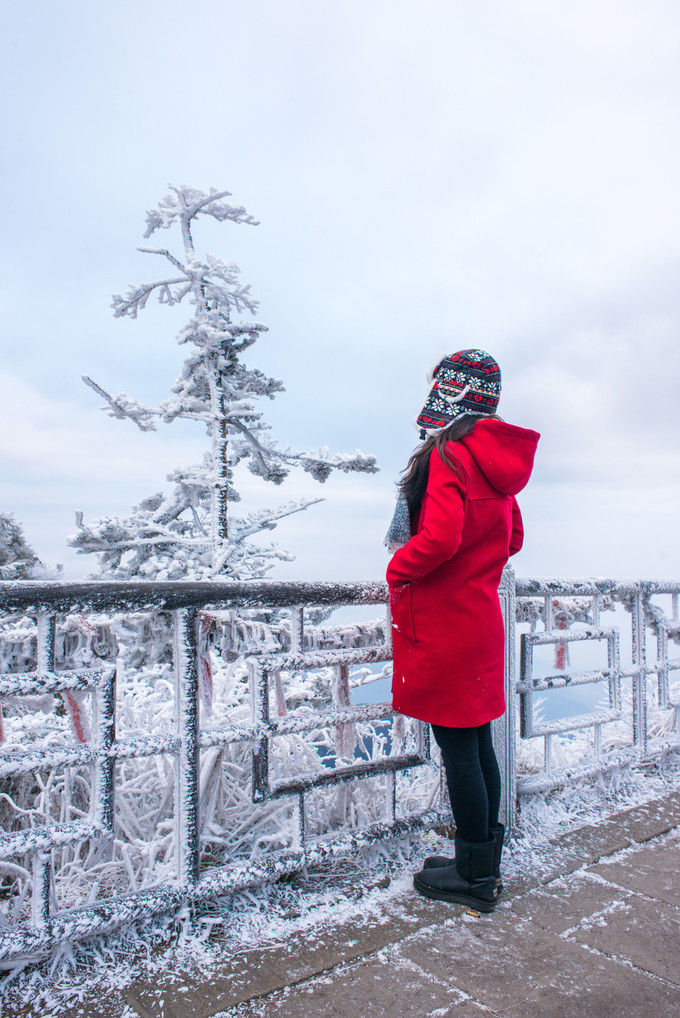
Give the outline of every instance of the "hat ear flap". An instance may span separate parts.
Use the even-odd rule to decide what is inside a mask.
[[[438,373],[444,360],[449,355],[441,354],[430,366],[426,375],[426,380],[430,385]]]

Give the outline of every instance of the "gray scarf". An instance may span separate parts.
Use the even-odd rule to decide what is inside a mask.
[[[383,543],[388,549],[392,553],[406,544],[412,535],[408,507],[404,494],[399,491],[397,498],[393,516],[389,526]]]

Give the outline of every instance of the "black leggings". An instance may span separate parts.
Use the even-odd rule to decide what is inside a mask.
[[[497,826],[500,803],[501,785],[500,773],[491,737],[491,723],[469,728],[452,728],[432,724],[433,733],[440,748],[457,834],[464,840],[475,844],[490,841],[489,829]]]

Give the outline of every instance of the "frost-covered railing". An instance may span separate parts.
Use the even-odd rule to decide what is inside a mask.
[[[518,765],[513,765],[518,796],[548,790],[570,782],[585,782],[622,765],[651,759],[680,748],[680,688],[672,682],[673,672],[680,670],[680,656],[670,657],[669,648],[680,643],[680,621],[678,617],[679,581],[554,580],[516,579],[519,655],[518,696],[520,736]],[[508,745],[517,744],[509,728],[515,724],[516,712],[507,712]],[[560,706],[552,703],[559,695],[564,699]],[[580,662],[570,661],[569,654],[580,657]],[[552,662],[545,655],[546,651],[554,652]],[[602,619],[608,612],[610,625]]]
[[[428,727],[393,714],[389,702],[357,703],[366,686],[390,676],[390,629],[383,583],[13,583],[0,586],[0,967],[40,957],[62,942],[77,940],[199,900],[214,900],[393,836],[431,827],[449,820],[437,764],[430,760]],[[672,680],[680,662],[668,649],[680,641],[679,582],[517,579],[507,568],[499,590],[506,627],[506,715],[494,723],[494,739],[503,773],[503,818],[511,828],[518,796],[576,781],[586,782],[613,768],[680,748],[680,696]],[[378,618],[333,625],[323,613],[345,606],[379,606]]]
[[[0,966],[40,956],[62,941],[75,941],[195,900],[218,898],[392,836],[430,827],[446,820],[437,766],[430,761],[428,726],[394,715],[389,703],[352,703],[352,691],[388,674],[391,651],[383,583],[48,583],[1,584],[0,701],[5,713],[0,740],[0,799],[4,833],[0,837]],[[380,605],[379,619],[335,626],[317,614],[343,605]]]

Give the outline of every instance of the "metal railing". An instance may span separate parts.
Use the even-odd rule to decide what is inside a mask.
[[[42,584],[27,582],[6,584],[0,590],[3,611],[21,617],[24,645],[31,620],[35,621],[35,671],[7,673],[0,678],[0,701],[49,694],[80,695],[78,726],[63,727],[76,735],[40,747],[0,745],[0,777],[5,781],[35,774],[89,767],[92,777],[87,816],[62,822],[24,826],[0,835],[0,876],[29,870],[19,864],[30,858],[30,921],[18,909],[17,922],[6,921],[0,931],[0,965],[41,956],[62,939],[77,940],[188,902],[213,898],[299,871],[306,866],[383,839],[436,825],[448,817],[436,793],[423,809],[401,812],[396,788],[398,774],[425,768],[434,793],[438,792],[438,769],[430,761],[428,725],[413,723],[409,738],[384,727],[396,725],[388,703],[351,705],[348,669],[388,661],[391,654],[387,619],[366,636],[365,628],[305,626],[305,609],[349,605],[385,605],[385,586],[380,583],[346,584],[302,583],[121,583]],[[75,844],[111,843],[116,838],[115,769],[120,763],[170,756],[174,763],[174,872],[154,884],[76,907],[60,908],[54,893],[56,851]],[[114,660],[94,668],[59,668],[55,653],[59,617],[96,612],[100,631],[103,614],[118,617],[151,610],[169,614],[173,652],[173,715],[171,728],[129,738],[117,731],[115,680],[124,681]],[[287,845],[252,857],[215,864],[204,857],[199,806],[201,755],[217,748],[241,746],[251,759],[251,811],[282,800],[289,808]],[[223,655],[247,664],[249,692],[243,697],[250,717],[223,718],[220,724],[200,724],[201,674],[207,664],[207,650],[201,643],[204,618],[218,619]],[[381,816],[366,824],[344,824],[339,831],[308,832],[309,797],[330,786],[355,785],[371,779],[370,799],[382,792]],[[284,757],[283,776],[272,769],[271,750],[275,742],[321,732],[339,734],[343,752],[330,759],[327,736],[322,753],[306,752],[306,771]],[[327,702],[287,709],[280,675],[303,674],[317,669],[329,685]],[[348,730],[367,725],[372,758],[348,761]],[[250,635],[248,613],[277,611],[276,626],[252,623]],[[349,645],[318,649],[314,643],[328,643],[335,636]],[[92,695],[91,718],[81,696]],[[398,743],[410,743],[406,752],[395,752]],[[275,694],[279,702],[273,716],[270,701]],[[83,727],[92,729],[89,739],[82,741]]]
[[[669,658],[669,644],[680,639],[678,608],[680,583],[673,581],[560,580],[516,579],[517,627],[528,624],[531,631],[519,633],[520,672],[517,684],[521,740],[543,740],[543,765],[532,774],[516,774],[515,785],[517,796],[546,791],[569,782],[586,781],[624,764],[656,757],[680,747],[680,698],[673,700],[671,675],[680,669],[680,657]],[[543,694],[548,701],[552,692],[563,689],[584,690],[602,684],[605,702],[584,713],[569,714],[546,722],[536,718],[536,694]],[[567,649],[576,645],[593,647],[599,643],[607,648],[607,665],[584,669],[568,669],[565,659]],[[536,675],[533,658],[537,648],[554,646],[560,668]],[[560,767],[553,760],[555,744],[560,739],[569,759]],[[602,612],[615,612],[619,625],[604,626],[601,621]],[[627,660],[623,661],[622,629],[628,628]],[[656,734],[650,733],[650,703],[654,708]],[[668,600],[670,613],[657,601],[660,597]],[[655,653],[650,652],[649,635],[655,639]],[[607,746],[602,736],[610,731],[613,735]],[[590,730],[592,739],[584,738]]]
[[[397,717],[388,702],[354,704],[352,688],[386,675],[376,669],[392,657],[388,615],[366,624],[332,625],[313,617],[316,610],[351,605],[386,606],[384,583],[9,583],[0,584],[0,647],[6,670],[0,677],[0,705],[6,704],[9,740],[0,743],[0,793],[8,828],[0,837],[0,887],[8,903],[0,918],[0,967],[43,956],[63,939],[78,940],[190,902],[227,895],[388,838],[449,822],[438,765],[430,759],[429,726]],[[518,579],[507,568],[499,592],[506,625],[506,714],[492,725],[503,781],[502,818],[512,828],[518,796],[592,778],[616,766],[680,748],[680,700],[673,699],[671,678],[680,661],[669,656],[669,644],[679,640],[678,601],[680,583]],[[126,619],[147,617],[164,618],[173,659],[155,668],[149,680],[167,684],[168,717],[148,732],[127,732],[122,721],[127,676],[115,647]],[[163,784],[168,759],[175,779],[162,836],[170,847],[160,872],[150,862],[143,880],[134,871],[130,853],[153,855],[155,848],[142,837],[142,809],[121,835],[124,768],[155,766]],[[127,890],[94,882],[84,903],[58,899],[55,884],[78,866],[100,873],[117,852],[118,873],[129,874]],[[537,698],[565,689],[604,689],[606,704],[545,722],[537,713]],[[63,776],[63,787],[51,798],[71,803],[56,820],[45,812],[41,823],[28,807],[34,780],[43,791],[55,773]],[[13,716],[21,718],[21,704],[48,711],[53,727],[38,740],[12,738]],[[578,645],[606,649],[606,664],[579,670],[569,668],[565,651]],[[263,840],[230,855],[234,831],[262,820],[269,825]],[[630,622],[630,660],[622,663],[621,624],[602,626],[602,612],[626,612]],[[237,805],[221,815],[213,804],[222,786],[240,786]],[[656,718],[673,719],[664,734],[649,735],[650,697]],[[524,766],[524,746],[543,744],[542,765]],[[553,671],[536,663],[547,646],[556,651]],[[231,693],[212,689],[217,674],[232,676]],[[656,638],[654,659],[649,661],[648,633]],[[74,806],[76,782],[88,790]],[[209,701],[222,697],[215,718]],[[153,783],[152,772],[142,770],[140,780]],[[569,759],[556,766],[555,749]],[[14,802],[24,788],[23,807]],[[519,678],[514,663],[519,645]],[[658,598],[670,600],[668,612]]]

